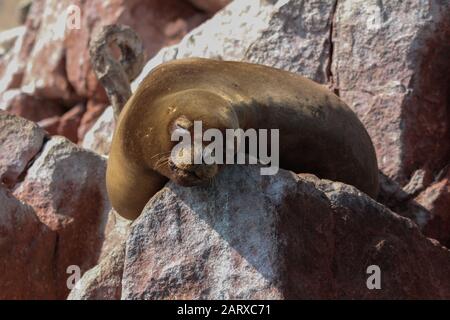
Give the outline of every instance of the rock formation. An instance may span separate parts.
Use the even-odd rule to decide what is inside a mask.
[[[70,294],[69,299],[267,298],[450,298],[449,268],[450,222],[450,44],[450,3],[442,0],[389,2],[353,0],[312,1],[308,0],[195,0],[109,1],[63,0],[34,0],[23,26],[0,34],[0,263],[0,298],[65,299],[69,293],[67,267],[77,265],[84,275]],[[132,86],[133,90],[155,66],[165,61],[194,56],[261,63],[299,73],[323,84],[335,92],[356,112],[367,128],[376,148],[380,170],[381,192],[376,202],[350,186],[281,170],[275,177],[260,177],[256,168],[232,166],[226,169],[211,186],[192,188],[182,188],[170,183],[149,202],[140,218],[132,224],[119,218],[111,211],[104,184],[104,170],[114,127],[113,112],[89,62],[88,44],[92,35],[104,24],[123,23],[135,29],[143,41],[148,62]],[[382,290],[368,290],[366,284],[370,264],[380,266]],[[69,4],[81,9],[81,28],[68,28],[65,23]]]
[[[367,128],[376,147],[379,165],[382,173],[401,189],[404,196],[397,198],[390,195],[388,201],[383,202],[398,213],[411,218],[429,235],[449,245],[450,203],[447,195],[439,196],[433,201],[428,195],[438,188],[443,195],[450,188],[447,177],[450,163],[450,105],[448,101],[450,65],[448,58],[450,51],[448,43],[450,28],[450,5],[444,1],[436,1],[424,4],[411,0],[398,5],[394,3],[384,6],[375,1],[361,3],[344,0],[326,1],[257,1],[235,0],[212,18],[185,36],[178,45],[163,49],[147,63],[142,73],[132,85],[134,89],[155,66],[166,61],[193,56],[231,60],[241,60],[270,65],[305,75],[329,87],[353,108]],[[87,145],[102,144],[102,152],[106,152],[104,135],[98,128],[89,134]],[[106,114],[102,119],[102,128],[109,132],[113,124],[105,124]],[[427,227],[428,223],[441,226]]]
[[[69,290],[66,284],[67,268],[75,264],[83,272],[94,266],[110,242],[114,242],[120,233],[113,232],[115,221],[108,221],[113,219],[105,187],[105,176],[106,162],[104,158],[94,153],[79,147],[62,137],[49,138],[43,130],[30,121],[2,112],[0,116],[1,140],[0,149],[1,202],[0,213],[1,229],[0,238],[0,256],[2,256],[0,267],[0,299],[40,299],[65,298]],[[111,232],[118,235],[110,237],[105,242],[105,237]]]
[[[79,289],[72,292],[70,298],[135,299],[254,299],[397,298],[450,298],[450,280],[447,275],[450,270],[450,251],[434,240],[424,237],[411,221],[392,212],[351,186],[310,176],[298,176],[282,169],[276,176],[260,176],[258,167],[228,166],[210,187],[185,188],[169,183],[148,203],[141,216],[133,223],[127,241],[83,277]],[[368,290],[366,283],[368,277],[367,268],[372,265],[378,266],[382,271],[382,290]]]

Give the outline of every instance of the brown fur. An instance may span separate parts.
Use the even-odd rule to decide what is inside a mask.
[[[147,76],[127,103],[119,118],[110,153],[107,172],[107,188],[113,206],[123,217],[135,219],[152,196],[170,179],[181,184],[186,180],[177,171],[171,170],[166,160],[169,153],[176,142],[170,141],[170,134],[176,120],[183,116],[191,121],[202,120],[204,131],[208,128],[280,129],[280,167],[299,173],[304,172],[313,173],[319,177],[343,182],[353,185],[374,198],[378,191],[378,173],[376,157],[372,143],[364,127],[354,113],[335,95],[317,83],[295,74],[265,66],[240,62],[217,61],[197,58],[174,61],[160,65]]]

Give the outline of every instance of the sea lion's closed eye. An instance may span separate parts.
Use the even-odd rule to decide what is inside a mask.
[[[194,123],[185,116],[182,116],[176,119],[174,124],[176,128],[179,128],[187,130],[191,129]]]

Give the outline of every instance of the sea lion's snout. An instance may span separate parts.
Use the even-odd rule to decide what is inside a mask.
[[[194,147],[188,147],[186,148],[182,148],[177,152],[171,154],[168,161],[168,166],[170,173],[170,179],[183,186],[193,186],[200,185],[209,181],[218,173],[218,165],[214,163],[210,164],[203,163],[203,161],[197,165],[194,161]],[[202,152],[199,149],[198,152]]]
[[[188,187],[191,186],[195,186],[203,184],[209,181],[217,174],[218,170],[218,166],[215,164],[199,164],[177,165],[169,158],[168,165],[171,175],[170,179],[174,181],[179,185]]]

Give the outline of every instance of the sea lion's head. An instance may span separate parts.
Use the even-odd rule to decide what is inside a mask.
[[[220,170],[221,164],[213,163],[205,163],[205,157],[209,157],[207,145],[211,143],[210,141],[203,141],[202,137],[204,132],[209,129],[217,129],[225,136],[225,129],[235,129],[239,127],[237,116],[227,100],[216,94],[205,90],[186,90],[170,96],[166,97],[163,103],[165,109],[169,120],[166,124],[167,128],[167,138],[169,142],[164,151],[165,156],[161,162],[155,164],[154,169],[176,183],[183,186],[194,186],[207,183],[213,179]],[[200,140],[194,143],[195,134],[200,134]],[[201,163],[194,161],[200,154],[201,159]],[[201,131],[199,132],[199,123],[201,123]],[[181,138],[182,136],[189,139],[185,140]],[[225,150],[225,140],[223,145]]]

